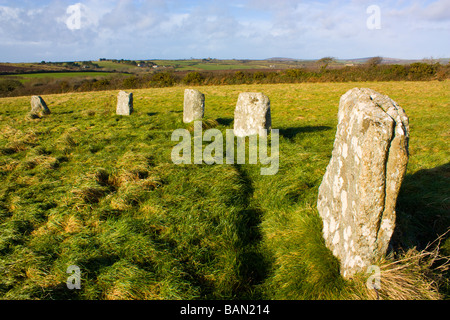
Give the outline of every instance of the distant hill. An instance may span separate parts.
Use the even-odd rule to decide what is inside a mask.
[[[280,57],[271,57],[273,58],[264,59],[267,61],[278,61],[282,62],[291,61],[295,61],[299,59],[288,58]]]
[[[426,61],[428,62],[433,61],[438,62],[442,64],[446,64],[450,62],[450,58],[430,59],[401,59],[397,58],[383,57],[382,64],[409,64],[417,62],[422,62]],[[365,57],[363,58],[337,59],[336,58],[336,62],[346,64],[363,64],[373,57]],[[298,59],[283,57],[273,57],[265,59],[267,61],[291,62],[294,61],[316,61],[320,59]]]
[[[397,58],[383,57],[382,65],[383,64],[401,64],[399,65],[409,64],[417,62],[428,62],[433,61],[438,62],[442,64],[446,64],[449,63],[450,59],[449,58],[433,59],[401,59]],[[367,57],[365,58],[343,59],[338,59],[337,61],[344,63],[348,63],[361,64],[365,63],[370,59],[374,57]]]

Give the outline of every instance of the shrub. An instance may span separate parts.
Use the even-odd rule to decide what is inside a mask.
[[[246,74],[242,71],[236,71],[231,78],[231,82],[234,84],[241,84],[246,83],[247,79],[247,78]]]
[[[383,60],[383,58],[381,57],[372,57],[374,58],[370,58],[366,63],[367,66],[372,68],[377,66],[381,64]]]
[[[303,69],[289,69],[285,71],[284,72],[284,76],[290,80],[290,81],[295,80],[306,80],[308,77],[308,73]]]
[[[138,78],[136,76],[132,76],[125,79],[124,79],[122,84],[125,89],[132,89],[137,87],[138,83]]]
[[[152,76],[149,85],[152,87],[167,87],[172,86],[176,83],[176,79],[172,73],[166,72],[160,72],[153,75]]]
[[[86,80],[80,81],[82,82],[78,85],[77,86],[77,90],[80,91],[91,91],[93,86],[93,82],[94,81],[85,79]]]
[[[205,79],[203,75],[202,75],[198,72],[189,72],[183,79],[183,83],[191,85],[199,85],[203,83],[204,79]]]
[[[71,87],[68,81],[61,81],[59,84],[60,89],[60,93],[65,93],[70,91],[71,89]]]
[[[253,79],[259,82],[260,82],[266,78],[266,74],[264,72],[258,71],[253,74]]]
[[[436,74],[438,80],[441,81],[445,80],[450,78],[450,64],[445,65],[447,66],[440,66]]]
[[[412,80],[424,80],[429,79],[436,74],[437,71],[439,67],[439,64],[430,64],[419,62],[415,63],[414,63],[409,66],[409,72],[408,77]]]
[[[390,74],[398,78],[403,78],[407,76],[408,72],[404,66],[400,65],[391,65],[388,70]]]
[[[0,95],[5,96],[7,95],[18,88],[24,87],[23,86],[23,85],[20,81],[11,79],[6,79],[8,80],[1,80],[0,83]]]
[[[100,79],[102,80],[95,81],[92,86],[94,90],[95,89],[99,90],[103,89],[107,89],[108,88],[110,84],[110,80],[106,79]]]

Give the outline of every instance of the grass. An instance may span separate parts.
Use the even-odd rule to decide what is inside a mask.
[[[0,76],[0,78],[7,79],[14,78],[12,79],[17,79],[23,83],[29,82],[34,79],[41,79],[45,78],[52,79],[77,78],[83,78],[108,77],[117,73],[99,72],[59,72],[57,73],[40,73],[28,74],[12,75]]]
[[[278,68],[286,68],[293,65],[288,63],[266,61],[262,60],[249,61],[227,60],[218,60],[204,61],[200,59],[195,59],[191,60],[153,60],[157,65],[174,67],[177,71],[209,71],[232,70],[262,69],[268,69],[275,64]]]
[[[40,118],[28,119],[29,97],[0,98],[0,298],[5,299],[370,299],[375,298],[373,291],[365,290],[366,274],[352,282],[342,279],[339,273],[339,263],[325,247],[321,234],[321,221],[316,208],[317,190],[331,155],[337,121],[339,97],[353,87],[369,87],[388,95],[399,103],[411,118],[410,165],[398,201],[398,223],[390,255],[380,262],[382,277],[380,296],[384,299],[441,299],[449,296],[448,275],[428,258],[434,249],[426,246],[447,230],[450,224],[449,207],[449,81],[438,82],[397,82],[212,86],[198,87],[206,96],[205,128],[213,127],[224,132],[233,127],[233,115],[238,93],[246,91],[262,91],[271,98],[273,128],[280,129],[280,170],[276,176],[260,176],[260,165],[173,165],[171,133],[178,128],[192,129],[182,121],[184,87],[133,90],[135,113],[129,117],[115,116],[116,91],[60,94],[43,96],[53,114]],[[81,290],[67,290],[67,267],[77,265],[82,273]],[[421,288],[412,294],[386,291],[411,278],[419,279],[412,285]],[[450,240],[443,238],[440,247],[442,254],[450,254]]]
[[[133,65],[122,63],[110,61],[94,61],[92,62],[96,64],[99,66],[108,70],[114,70],[120,72],[131,72],[135,71],[139,69],[138,67]]]

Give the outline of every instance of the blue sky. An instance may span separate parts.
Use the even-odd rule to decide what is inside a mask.
[[[62,61],[91,60],[100,58],[133,59],[181,59],[185,58],[262,59],[273,57],[286,57],[302,59],[316,59],[328,56],[339,58],[352,58],[376,56],[413,59],[450,57],[450,0],[415,0],[411,1],[363,0],[341,1],[326,0],[316,1],[285,0],[43,0],[0,0],[0,62]],[[379,20],[374,20],[375,11],[367,11],[372,5],[379,9]]]

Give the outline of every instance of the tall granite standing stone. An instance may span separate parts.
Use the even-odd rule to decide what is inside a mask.
[[[184,95],[184,104],[183,123],[189,123],[196,120],[200,120],[204,118],[205,104],[205,97],[202,93],[197,90],[193,89],[186,89]]]
[[[237,104],[235,109],[234,120],[234,135],[240,137],[255,135],[257,134],[263,136],[267,135],[267,130],[271,130],[271,118],[270,101],[268,97],[261,93],[244,92],[239,95]]]
[[[32,96],[31,101],[31,110],[30,114],[39,116],[40,117],[44,116],[42,115],[47,115],[51,113],[44,100],[39,96]]]
[[[368,267],[373,264],[386,253],[395,225],[396,216],[395,209],[398,193],[405,174],[408,160],[409,121],[404,111],[398,104],[388,97],[372,90],[355,88],[349,91],[341,97],[338,115],[338,123],[332,156],[319,189],[317,207],[323,222],[323,235],[326,245],[340,261],[341,273],[345,278],[350,278],[357,272],[366,272]]]
[[[129,93],[124,91],[120,91],[118,95],[117,104],[116,114],[119,115],[123,115],[127,116],[132,114],[133,112],[133,93]]]

